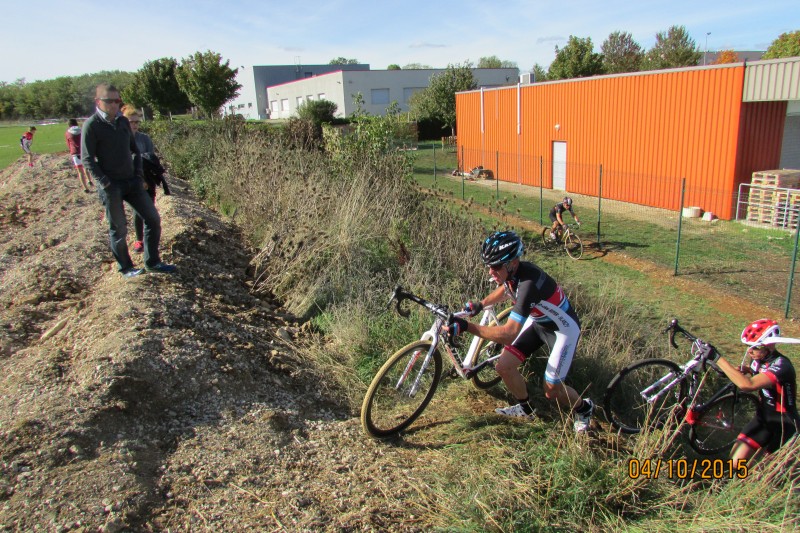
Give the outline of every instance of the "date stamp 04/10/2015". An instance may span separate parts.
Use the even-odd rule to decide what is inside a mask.
[[[704,479],[708,480],[731,479],[745,479],[749,474],[746,460],[734,461],[730,459],[642,459],[628,459],[628,476],[632,479],[646,478],[647,479],[654,479],[664,475],[667,479]]]

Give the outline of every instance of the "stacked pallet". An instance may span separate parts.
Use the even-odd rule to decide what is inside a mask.
[[[747,220],[776,227],[796,229],[798,223],[798,213],[800,209],[800,170],[791,170],[786,169],[754,172],[752,177],[748,203]]]

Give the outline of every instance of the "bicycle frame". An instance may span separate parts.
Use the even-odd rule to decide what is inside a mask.
[[[481,338],[474,335],[464,360],[460,358],[457,349],[448,342],[443,342],[441,331],[450,315],[446,307],[433,304],[404,291],[400,287],[396,287],[389,303],[396,299],[398,313],[404,316],[408,316],[408,312],[401,311],[400,304],[403,299],[410,299],[432,312],[436,317],[430,329],[421,335],[421,340],[427,340],[432,343],[409,394],[416,393],[420,379],[429,365],[434,352],[439,346],[448,355],[455,371],[462,379],[469,379],[476,372],[498,359],[499,355],[487,359],[477,366],[473,366]],[[479,325],[486,325],[497,319],[493,306],[487,306],[484,310]],[[417,360],[415,356],[410,362],[398,381],[397,388],[404,382],[410,369]],[[458,312],[452,314],[460,318],[468,315],[463,312]]]
[[[718,373],[724,375],[715,364],[696,356],[688,362],[680,366],[681,374],[670,380],[671,375],[666,375],[639,393],[648,404],[652,405],[682,382],[687,381],[689,385],[686,397],[692,402],[686,409],[685,421],[690,425],[695,425],[699,415],[705,412],[706,408],[716,400],[729,392],[738,390],[734,383],[729,382],[716,391],[707,401],[699,403],[695,401],[701,385],[698,381],[699,374],[704,371],[706,363]],[[667,329],[669,333],[669,342],[673,347],[678,348],[674,339],[676,332],[692,342],[694,346],[698,339],[679,325],[674,318]],[[655,390],[655,394],[649,395]]]

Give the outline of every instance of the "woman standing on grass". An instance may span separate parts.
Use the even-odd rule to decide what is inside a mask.
[[[153,143],[149,136],[138,130],[142,119],[141,116],[133,106],[125,105],[122,109],[123,115],[128,119],[131,129],[134,134],[137,147],[143,159],[152,159],[155,155],[155,151]],[[143,221],[136,213],[134,216],[134,223],[136,239],[132,250],[139,253],[143,252]],[[155,204],[156,192],[156,184],[147,178],[147,174],[145,174],[145,179],[144,188]]]

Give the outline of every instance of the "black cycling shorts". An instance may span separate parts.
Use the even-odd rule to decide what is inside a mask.
[[[755,449],[763,449],[770,453],[774,452],[792,438],[798,430],[797,424],[791,421],[778,419],[773,421],[769,421],[760,416],[755,416],[742,430],[737,439]]]

